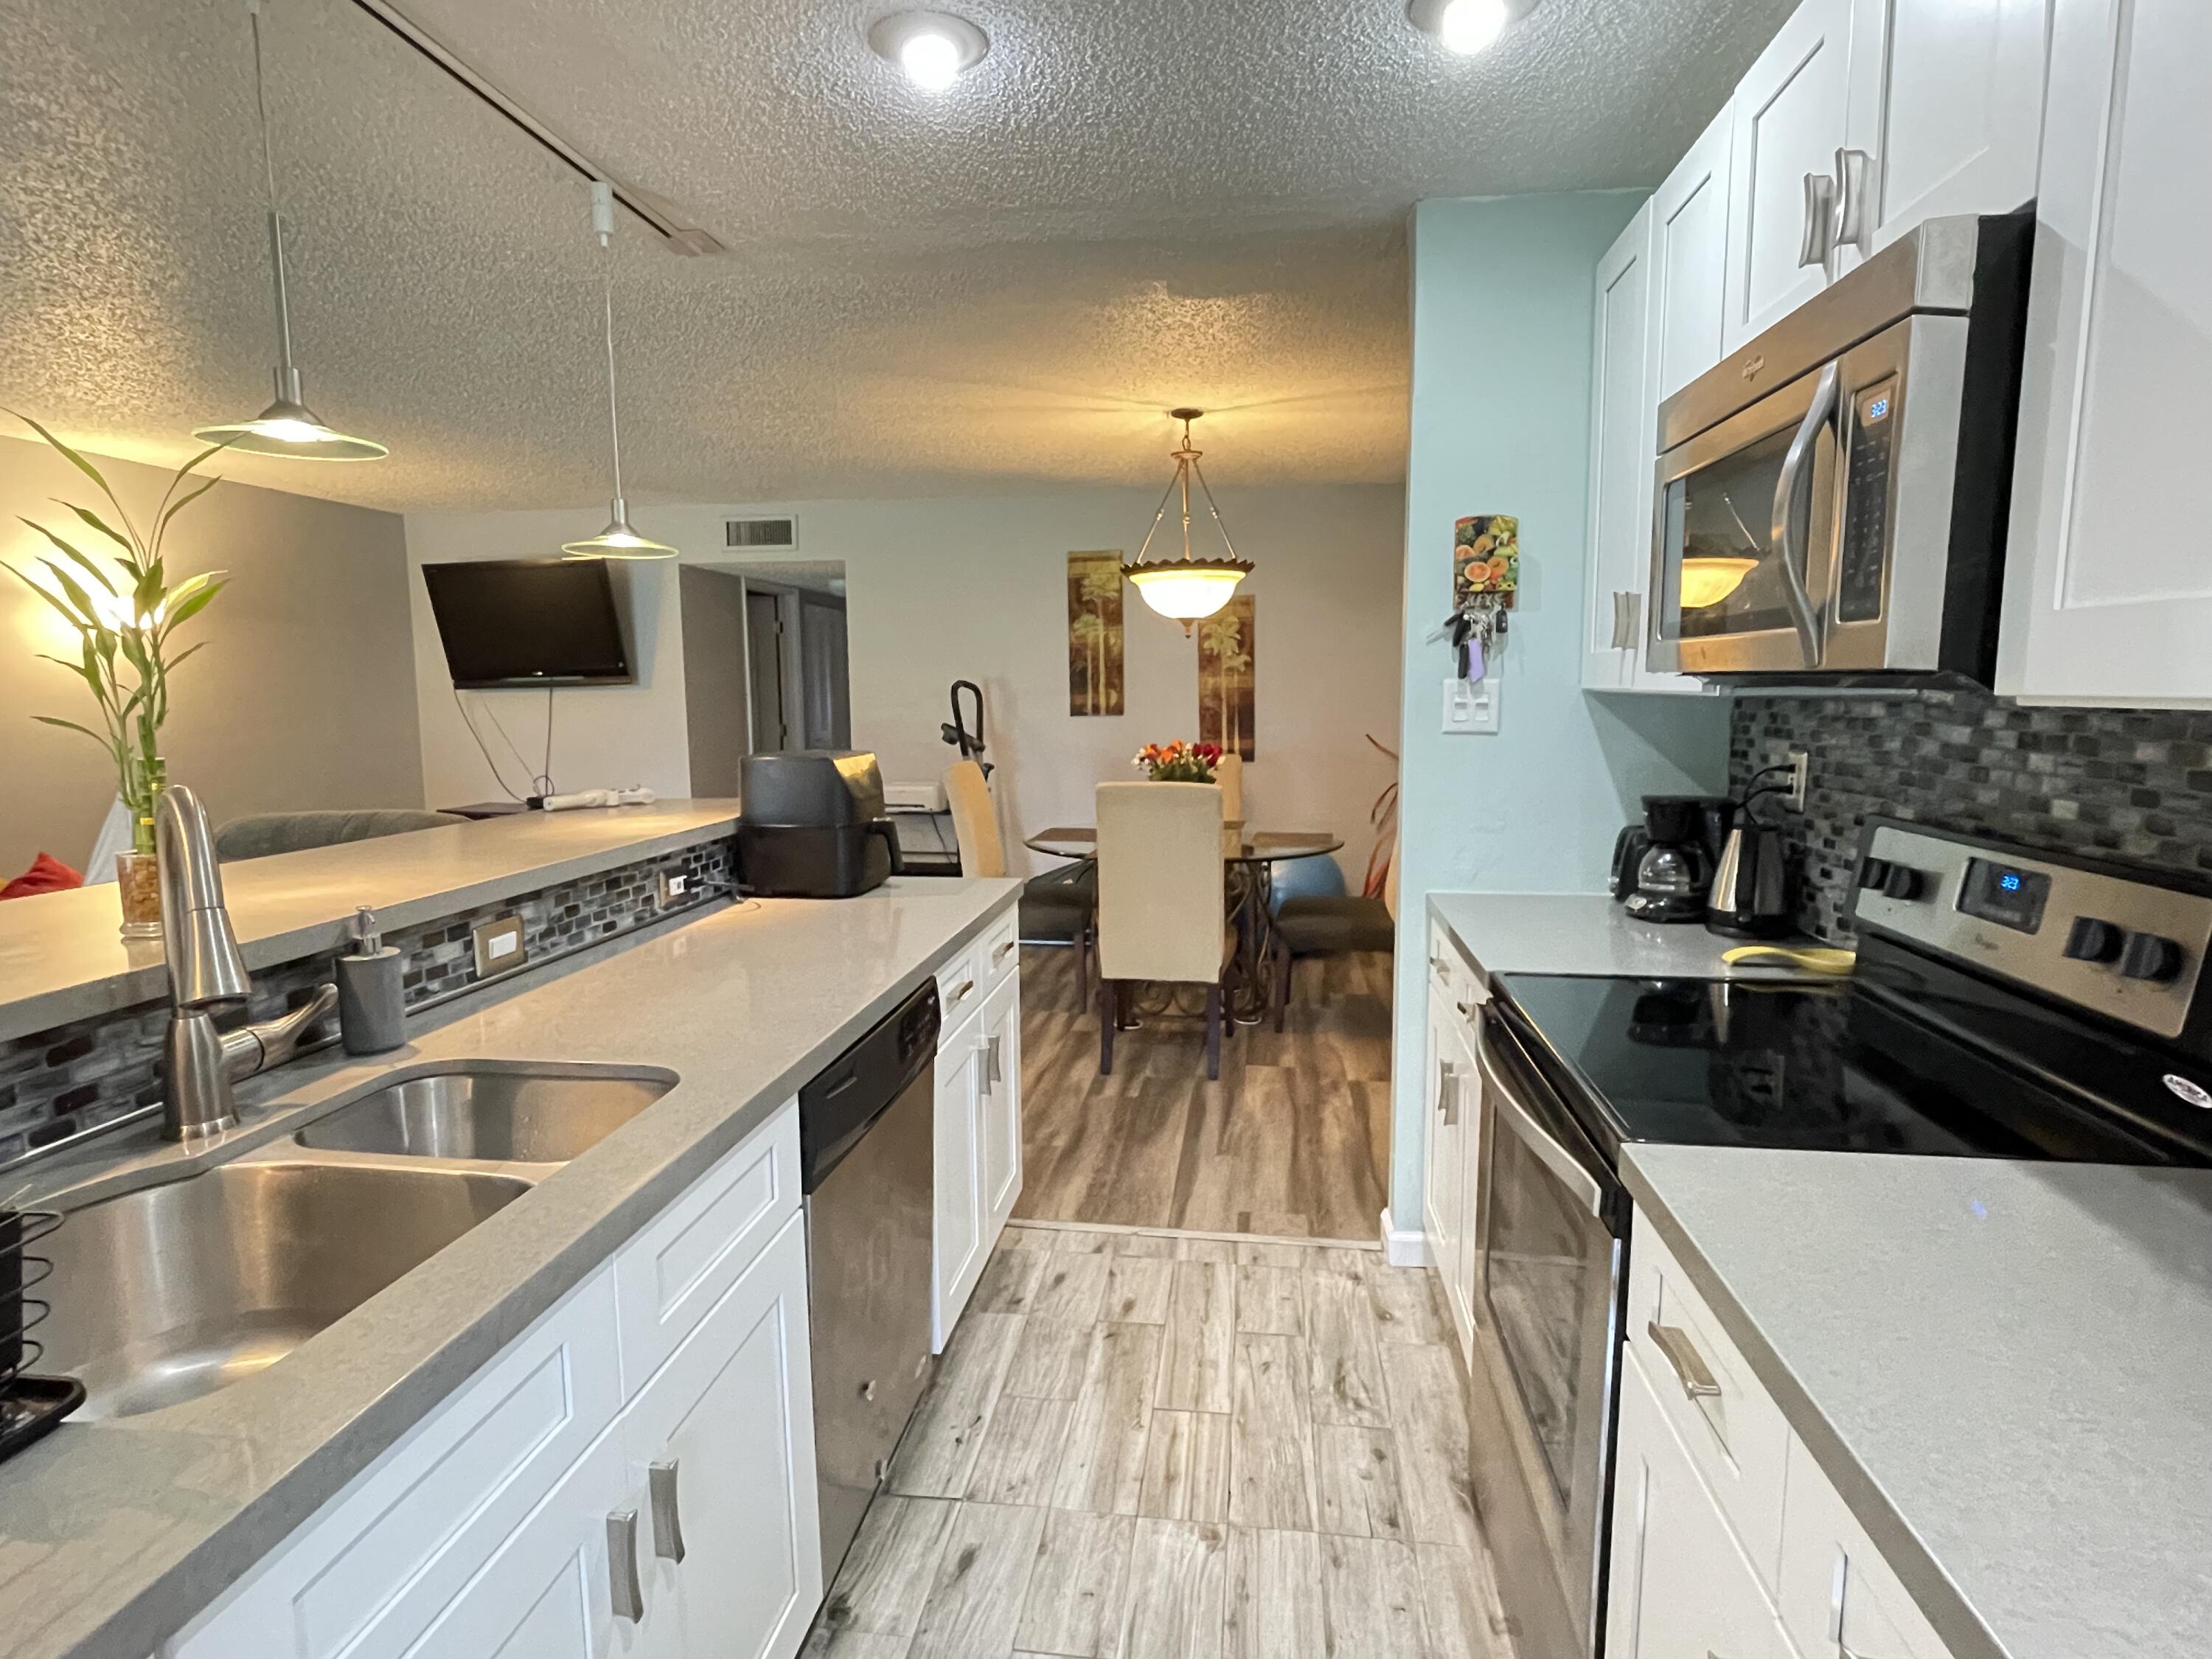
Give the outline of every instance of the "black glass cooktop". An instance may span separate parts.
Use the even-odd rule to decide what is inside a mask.
[[[2163,1082],[2177,1059],[1966,976],[1936,967],[1863,965],[1859,980],[1838,983],[1504,975],[1494,1009],[1609,1160],[1624,1140],[2111,1163],[2212,1164],[2212,1113],[2179,1100]],[[2191,1062],[2189,1073],[2212,1083],[2212,1067]]]

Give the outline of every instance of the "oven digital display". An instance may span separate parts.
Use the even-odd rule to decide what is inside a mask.
[[[2051,889],[2050,875],[1978,858],[1969,860],[1957,906],[1960,912],[2020,932],[2032,933],[2039,930]]]

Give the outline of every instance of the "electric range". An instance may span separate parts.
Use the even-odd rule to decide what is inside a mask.
[[[1860,951],[1849,980],[1660,979],[1507,974],[1492,981],[1475,1036],[1481,1089],[1474,1285],[1474,1480],[1528,1659],[1586,1659],[1601,1648],[1610,1465],[1632,1206],[1619,1172],[1622,1147],[1636,1142],[2212,1167],[2212,884],[1887,821],[1869,824],[1850,909]]]

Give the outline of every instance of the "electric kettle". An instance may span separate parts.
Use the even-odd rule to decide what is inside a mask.
[[[1741,813],[1725,839],[1709,892],[1705,921],[1709,931],[1729,937],[1761,939],[1776,937],[1792,931],[1795,907],[1795,882],[1785,844],[1778,830],[1754,822],[1747,812]]]

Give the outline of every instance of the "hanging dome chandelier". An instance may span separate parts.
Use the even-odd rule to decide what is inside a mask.
[[[1187,637],[1196,621],[1219,612],[1254,565],[1237,557],[1199,463],[1202,453],[1192,443],[1191,423],[1205,414],[1200,409],[1184,407],[1170,410],[1170,418],[1182,422],[1182,445],[1170,454],[1176,466],[1135,562],[1123,566],[1123,573],[1152,611],[1182,623]],[[1223,558],[1194,557],[1191,538],[1191,486],[1194,478],[1226,554]],[[1181,558],[1147,562],[1146,556],[1179,491],[1183,546]]]

